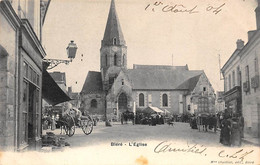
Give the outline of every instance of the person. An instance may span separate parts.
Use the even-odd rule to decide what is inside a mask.
[[[220,143],[222,143],[224,145],[230,146],[230,134],[231,122],[228,115],[225,115],[223,120],[222,121],[220,126],[221,130],[220,135]]]
[[[241,138],[244,138],[244,118],[241,113],[240,115],[239,113],[238,121],[239,119],[240,130],[241,134]]]

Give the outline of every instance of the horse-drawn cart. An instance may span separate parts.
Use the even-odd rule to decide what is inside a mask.
[[[200,132],[202,128],[203,131],[208,131],[208,127],[211,131],[211,129],[215,130],[213,131],[216,132],[217,126],[217,118],[215,117],[216,116],[205,112],[203,113],[198,113],[196,118],[197,120],[196,119],[197,123],[197,127]]]
[[[68,135],[70,137],[74,135],[76,127],[80,127],[85,134],[88,135],[92,132],[93,128],[93,121],[90,115],[86,115],[78,117],[74,112],[73,114],[73,110],[76,111],[80,111],[76,109],[72,109],[70,114],[69,112],[58,119],[60,120],[56,121],[61,127],[61,132],[63,128],[64,129],[67,136]]]
[[[198,114],[197,115],[197,127],[199,131],[201,130],[201,126],[202,126],[202,130],[203,130],[207,131],[208,119],[210,115],[209,113],[200,113]]]

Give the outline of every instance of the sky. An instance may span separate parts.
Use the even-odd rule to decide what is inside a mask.
[[[163,0],[159,1],[153,0],[115,0],[116,9],[127,46],[127,65],[130,70],[134,64],[155,65],[167,65],[182,66],[187,64],[190,70],[204,70],[215,91],[223,90],[223,86],[224,82],[220,78],[219,64],[223,66],[228,59],[236,49],[236,40],[241,39],[247,42],[247,32],[256,29],[255,9],[257,5],[256,0]],[[44,58],[55,59],[67,59],[66,48],[72,39],[78,46],[76,57],[69,65],[61,64],[53,69],[48,72],[58,71],[66,73],[67,86],[72,86],[73,92],[80,92],[82,88],[87,75],[88,71],[100,71],[100,50],[108,15],[110,4],[110,0],[51,0],[50,4],[43,28],[43,45],[48,55]],[[221,59],[219,63],[219,54]]]

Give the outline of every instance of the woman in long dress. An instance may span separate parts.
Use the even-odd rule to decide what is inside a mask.
[[[224,118],[221,123],[220,129],[221,127],[220,138],[220,143],[222,143],[224,145],[230,146],[230,135],[231,131],[230,133],[231,129],[230,131],[231,126],[231,122],[230,119],[226,118]]]

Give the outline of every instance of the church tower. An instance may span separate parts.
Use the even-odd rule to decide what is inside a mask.
[[[116,11],[115,4],[114,0],[111,0],[110,10],[109,13],[108,17],[105,31],[103,39],[101,43],[100,56],[100,68],[102,76],[103,86],[104,88],[107,84],[109,89],[117,76],[122,69],[127,69],[127,48],[123,35],[120,25],[118,17]]]

